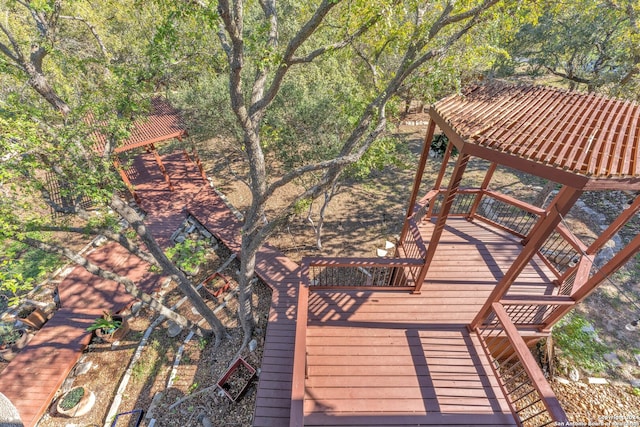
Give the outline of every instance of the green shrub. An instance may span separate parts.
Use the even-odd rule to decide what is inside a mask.
[[[554,341],[561,354],[569,359],[577,366],[591,372],[601,372],[605,370],[607,365],[602,355],[609,351],[607,346],[597,340],[597,336],[592,332],[587,329],[591,326],[585,318],[576,313],[571,313],[563,318],[553,329],[553,335]]]

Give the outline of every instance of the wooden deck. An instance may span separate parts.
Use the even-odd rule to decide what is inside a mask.
[[[389,291],[339,291],[321,290],[310,293],[306,342],[307,378],[305,382],[304,425],[389,425],[516,425],[513,416],[495,379],[477,337],[466,328],[518,253],[521,245],[508,234],[485,225],[455,218],[449,220],[420,295]],[[510,292],[514,295],[540,295],[552,293],[551,273],[541,260],[534,260],[525,270]],[[433,223],[423,223],[420,230],[427,239]]]

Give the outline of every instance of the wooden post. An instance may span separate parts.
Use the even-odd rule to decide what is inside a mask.
[[[451,156],[454,145],[450,139],[447,148],[443,157],[440,169],[435,183],[433,188],[436,190],[439,190],[442,184],[448,163]],[[428,211],[426,215],[427,218],[431,218],[433,211],[434,204],[432,202],[429,207]]]
[[[435,130],[435,122],[430,119],[428,130],[424,140],[423,148],[416,173],[413,186],[412,192],[410,196],[402,231],[399,240],[399,244],[403,243],[409,228],[409,224],[408,220],[412,216],[422,180],[426,163],[428,157],[430,142],[433,138]]]
[[[481,186],[481,191],[477,195],[470,210],[469,214],[467,218],[468,220],[472,221],[482,198],[486,189],[487,189],[493,175],[497,167],[497,163],[492,162],[490,166],[485,175],[483,182]]]
[[[158,153],[157,150],[153,144],[150,144],[150,148],[159,167],[171,191],[174,191],[174,188],[164,165],[162,162],[161,158]]]
[[[637,235],[624,249],[620,251],[598,271],[575,291],[571,296],[576,302],[576,304],[582,301],[588,296],[603,282],[612,274],[616,271],[632,258],[636,253],[640,252],[640,235]],[[547,320],[547,324],[546,329],[550,328],[573,308],[572,306],[565,307],[563,306],[556,310]]]
[[[487,300],[470,325],[471,330],[476,329],[484,320],[489,313],[494,302],[498,302],[508,291],[510,287],[525,267],[536,254],[541,246],[571,208],[581,195],[582,190],[564,186],[554,200],[547,210],[547,214],[540,218],[522,251],[489,296]]]
[[[413,293],[419,293],[422,285],[432,261],[444,228],[446,224],[447,217],[456,195],[465,170],[469,160],[470,155],[463,151],[461,151],[458,156],[457,162],[452,175],[451,180],[443,201],[431,238],[430,238],[424,265],[423,265],[416,281],[416,287]]]
[[[114,156],[113,161],[114,166],[118,172],[125,184],[125,185],[132,195],[136,203],[140,204],[140,200],[137,194],[133,185],[130,181],[121,164],[117,156]]]

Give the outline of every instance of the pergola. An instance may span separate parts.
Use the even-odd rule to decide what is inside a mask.
[[[186,128],[179,111],[169,104],[167,100],[161,97],[155,97],[150,100],[151,108],[149,115],[134,122],[129,137],[121,142],[113,151],[114,155],[113,160],[115,166],[131,193],[136,197],[135,189],[122,165],[118,155],[135,149],[143,147],[149,152],[153,154],[157,164],[164,177],[167,184],[172,191],[174,190],[171,178],[167,171],[157,150],[156,144],[176,139],[181,141],[187,134]],[[94,148],[98,153],[103,153],[107,143],[107,136],[96,130],[92,135],[95,141]],[[202,177],[206,180],[206,176],[198,155],[194,150],[193,155]],[[185,149],[184,154],[190,159]]]
[[[636,237],[596,272],[592,272],[592,258],[640,209],[640,110],[640,106],[633,102],[545,87],[514,85],[495,82],[476,86],[437,102],[429,111],[431,119],[408,208],[401,244],[408,235],[409,221],[420,208],[433,212],[433,203],[428,207],[430,199],[439,194],[442,198],[415,291],[419,292],[422,282],[429,277],[429,269],[451,210],[460,191],[460,184],[470,157],[486,159],[490,164],[480,188],[466,214],[468,221],[475,218],[482,199],[486,195],[492,176],[499,164],[561,184],[562,188],[549,206],[540,212],[537,221],[522,237],[522,251],[498,283],[470,326],[476,329],[487,316],[493,303],[500,301],[518,276],[556,229],[583,192],[589,190],[621,190],[634,193],[629,204],[590,246],[577,247],[579,261],[558,279],[558,285],[569,282],[562,292],[576,304],[581,301],[612,273],[623,265],[640,250],[640,235]],[[418,203],[418,193],[436,126],[441,129],[450,141],[433,189]],[[442,187],[445,172],[454,146],[459,152],[448,186]],[[546,330],[571,309],[572,304],[555,311],[545,322]]]

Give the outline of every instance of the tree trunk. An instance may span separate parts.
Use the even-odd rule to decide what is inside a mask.
[[[128,221],[140,237],[150,253],[154,257],[165,273],[171,276],[177,283],[180,290],[189,300],[200,314],[207,322],[211,326],[216,337],[216,344],[220,342],[226,335],[225,327],[208,306],[189,280],[184,273],[180,270],[168,259],[166,255],[149,232],[137,212],[130,207],[120,198],[114,195],[111,205],[115,211],[119,213],[124,219]]]
[[[262,245],[257,245],[253,240],[257,237],[243,233],[241,251],[241,265],[239,279],[239,291],[238,295],[239,299],[239,318],[243,329],[244,337],[243,347],[249,342],[256,324],[253,314],[252,299],[253,292],[252,283],[255,273],[256,258],[257,250]]]
[[[68,104],[58,96],[48,82],[46,78],[42,73],[38,72],[34,66],[30,64],[26,64],[25,68],[29,77],[28,84],[51,105],[65,116],[69,114],[71,110]]]

